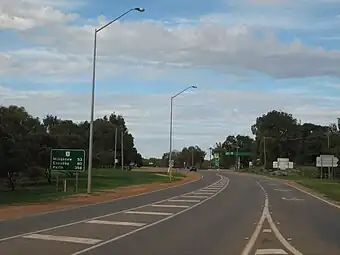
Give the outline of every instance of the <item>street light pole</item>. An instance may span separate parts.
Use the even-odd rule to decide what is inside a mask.
[[[172,151],[172,143],[173,125],[173,99],[180,95],[186,91],[190,89],[195,89],[198,87],[194,85],[190,86],[189,86],[178,93],[172,96],[170,102],[170,123],[169,146],[169,167],[168,171],[169,173],[171,169]]]
[[[98,29],[94,29],[94,39],[93,60],[93,70],[92,83],[91,104],[90,128],[89,141],[89,147],[88,168],[88,181],[87,192],[91,194],[92,188],[92,169],[93,147],[93,132],[94,112],[94,108],[95,86],[96,65],[97,49],[97,34],[102,30],[121,18],[127,14],[132,11],[144,12],[144,8],[132,8],[127,11],[121,15],[114,19]]]
[[[115,131],[115,139],[114,144],[115,142],[114,149],[114,169],[116,169],[117,153],[117,141],[118,135],[117,131],[118,133],[118,129],[116,126]]]

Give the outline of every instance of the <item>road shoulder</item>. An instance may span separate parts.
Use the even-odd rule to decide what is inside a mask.
[[[187,177],[178,181],[170,183],[156,183],[137,185],[128,186],[117,188],[118,189],[100,191],[90,195],[88,194],[80,194],[56,201],[52,201],[40,203],[35,203],[15,205],[5,206],[0,206],[0,220],[6,220],[29,216],[74,208],[97,204],[114,201],[114,200],[136,196],[145,194],[151,192],[158,191],[196,181],[200,179],[201,175],[197,173],[188,172],[190,173],[185,173]]]

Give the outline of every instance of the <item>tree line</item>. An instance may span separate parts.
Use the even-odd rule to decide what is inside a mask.
[[[241,166],[248,167],[250,161],[258,165],[263,165],[267,169],[272,168],[272,162],[281,157],[288,158],[298,166],[315,166],[316,157],[322,154],[332,154],[340,159],[340,137],[339,126],[335,123],[331,123],[326,126],[310,123],[302,123],[290,114],[282,111],[273,110],[257,118],[255,123],[250,127],[254,138],[239,135],[226,137],[225,141],[216,143],[213,149],[213,153],[220,153],[220,166],[228,168],[235,164],[236,157],[224,155],[229,151],[236,151],[237,146],[239,151],[246,152],[251,152],[250,156],[241,156]]]
[[[7,107],[1,106],[0,111],[0,178],[7,178],[13,190],[15,187],[15,181],[21,177],[25,177],[34,182],[38,177],[45,176],[49,179],[49,173],[45,170],[49,168],[50,152],[52,148],[75,149],[84,149],[88,159],[89,122],[85,121],[84,122],[76,123],[71,120],[63,120],[55,116],[48,114],[42,120],[29,114],[24,107],[12,105]],[[123,161],[126,165],[133,162],[140,166],[142,163],[142,156],[138,152],[134,145],[134,137],[129,132],[123,116],[113,113],[109,115],[99,118],[94,121],[93,158],[93,167],[112,167],[114,163],[115,133],[117,132],[117,150],[118,166],[121,165],[121,140],[123,136]]]
[[[172,160],[174,160],[174,167],[177,168],[188,168],[194,166],[201,168],[208,168],[208,162],[205,161],[206,152],[202,150],[198,145],[194,146],[185,147],[180,151],[174,150],[172,153]],[[168,167],[169,163],[169,152],[167,152],[163,154],[162,158],[157,158],[153,157],[148,159],[144,159],[143,165],[145,166],[164,167]]]

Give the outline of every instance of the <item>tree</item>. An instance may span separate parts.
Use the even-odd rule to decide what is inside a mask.
[[[174,166],[180,168],[185,167],[196,166],[201,167],[204,162],[204,159],[206,154],[198,145],[194,146],[185,147],[180,151],[176,151],[175,149],[172,153],[172,160],[174,160]],[[166,167],[168,166],[169,154],[170,153],[164,153],[162,157],[161,164],[161,166]]]
[[[38,177],[46,173],[41,169],[47,169],[49,165],[50,150],[53,148],[84,149],[88,155],[89,122],[76,123],[71,120],[63,120],[48,113],[41,121],[37,118],[32,116],[22,107],[12,105],[8,107],[0,106],[0,159],[2,164],[0,166],[0,178],[7,178],[10,187],[15,190],[15,178],[19,178],[22,176],[29,176],[35,183]],[[118,131],[117,156],[121,165],[121,140],[123,135],[124,164],[128,165],[130,162],[134,162],[138,165],[142,165],[142,156],[138,152],[134,145],[134,138],[129,132],[123,117],[112,112],[108,117],[99,118],[94,121],[93,167],[112,167],[114,162],[115,132]]]

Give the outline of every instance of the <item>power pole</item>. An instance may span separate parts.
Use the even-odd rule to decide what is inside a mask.
[[[193,149],[191,154],[192,168],[194,165],[194,151]]]
[[[124,170],[124,149],[123,136],[124,134],[122,129],[121,134],[121,169]]]
[[[266,163],[267,159],[266,154],[266,137],[264,137],[263,142],[263,146],[264,160],[264,168],[266,168]]]
[[[212,149],[210,146],[209,150],[210,154],[209,159],[210,164],[210,168],[212,168]]]
[[[118,130],[116,126],[115,130],[115,134],[114,149],[114,169],[116,168],[117,154],[117,146]]]

